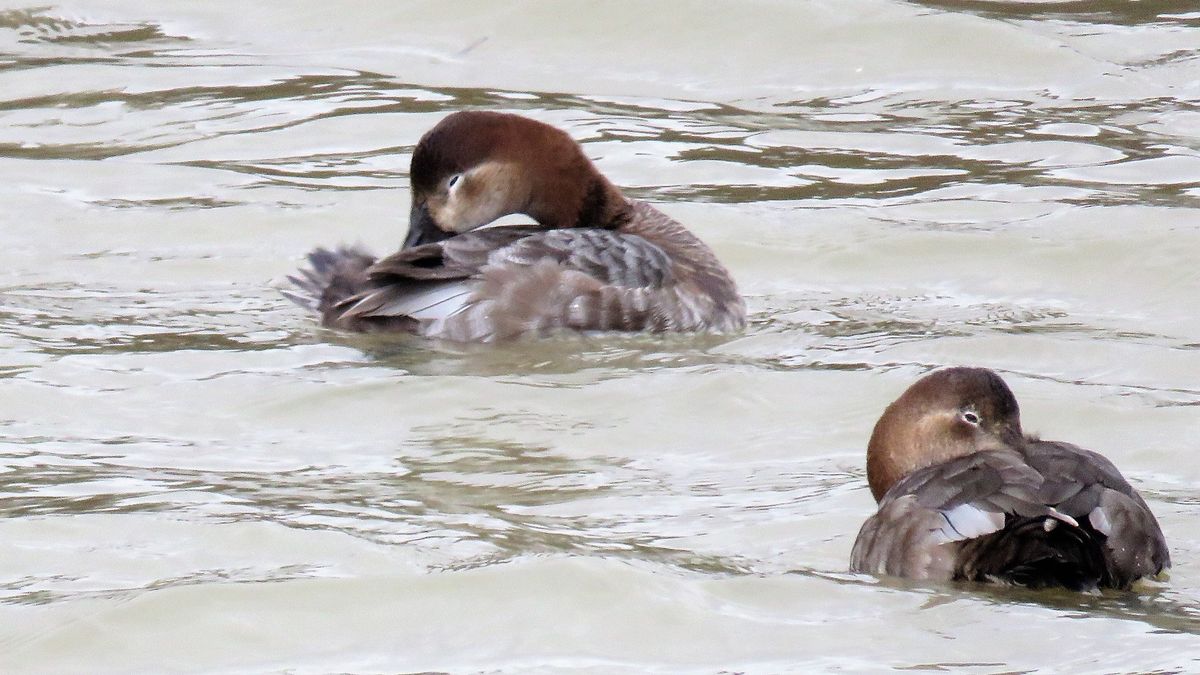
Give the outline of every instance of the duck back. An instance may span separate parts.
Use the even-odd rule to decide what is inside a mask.
[[[567,331],[716,332],[739,330],[745,324],[745,307],[731,278],[705,244],[668,216],[648,204],[632,202],[632,218],[620,229],[586,228],[541,229],[535,226],[498,226],[471,231],[437,242],[404,249],[379,261],[351,249],[319,250],[310,255],[311,269],[292,279],[302,292],[292,299],[319,312],[325,326],[361,331],[399,330],[429,337],[466,342],[488,342]]]
[[[1074,590],[1128,587],[1139,578],[1157,575],[1171,565],[1163,533],[1147,505],[1110,462],[1096,453],[1065,443],[1032,440],[1022,449],[983,452],[920,469],[894,485],[881,499],[878,512],[864,523],[851,554],[851,570],[921,579],[1000,582],[1036,588],[1059,587]]]

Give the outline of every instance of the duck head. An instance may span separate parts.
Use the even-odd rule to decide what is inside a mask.
[[[868,446],[867,459],[868,482],[875,498],[878,502],[895,483],[918,469],[982,451],[1018,447],[1023,439],[1017,401],[1006,383],[993,371],[981,368],[954,367],[936,371],[920,379],[887,407],[875,426]]]
[[[577,227],[616,227],[630,207],[620,191],[601,175],[574,140],[564,132],[549,125],[517,115],[484,111],[462,111],[447,116],[421,138],[413,154],[411,165],[412,208],[405,248],[437,241],[486,225],[509,214],[525,214],[546,228]]]

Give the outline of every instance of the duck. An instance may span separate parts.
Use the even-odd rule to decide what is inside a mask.
[[[1144,500],[1110,461],[1099,453],[1065,442],[1047,441],[1022,432],[1018,402],[1001,376],[986,368],[955,367],[936,370],[918,380],[885,409],[874,428],[867,447],[867,480],[879,508],[862,526],[851,551],[851,571],[935,582],[962,581],[1081,591],[1128,589],[1138,579],[1159,577],[1171,566],[1168,548],[1158,522]]]
[[[403,333],[458,342],[493,342],[565,332],[735,332],[746,326],[746,309],[733,278],[709,247],[682,225],[647,202],[630,199],[597,169],[574,138],[554,126],[518,114],[470,109],[449,114],[421,137],[412,154],[410,173],[412,199],[407,236],[398,251],[379,260],[357,247],[317,248],[307,256],[308,266],[288,278],[294,286],[284,295],[316,314],[324,327],[349,331]],[[509,215],[527,215],[534,223],[506,224],[494,222]]]

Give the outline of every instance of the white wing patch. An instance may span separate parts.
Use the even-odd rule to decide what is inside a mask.
[[[470,285],[459,282],[453,282],[408,294],[385,303],[371,314],[380,315],[399,315],[408,316],[420,320],[435,320],[444,319],[462,309],[474,289]]]
[[[348,315],[362,309],[361,316],[407,316],[422,322],[434,323],[441,322],[465,308],[477,284],[458,281],[441,283],[415,287],[395,297],[383,299],[378,296],[394,293],[394,289],[386,288],[367,295],[345,311]],[[378,306],[366,309],[377,302]]]
[[[1093,527],[1098,531],[1107,536],[1111,535],[1112,528],[1111,524],[1103,510],[1102,507],[1097,507],[1088,514],[1088,519]]]
[[[971,539],[998,531],[1003,528],[1005,521],[1005,515],[1001,513],[986,511],[968,503],[957,506],[950,509],[939,511],[943,521],[942,525],[930,533],[938,544]]]

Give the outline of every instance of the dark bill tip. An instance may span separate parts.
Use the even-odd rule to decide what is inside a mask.
[[[410,213],[410,220],[409,229],[403,245],[404,249],[445,240],[454,234],[447,232],[438,227],[427,209],[426,204],[414,204]]]

